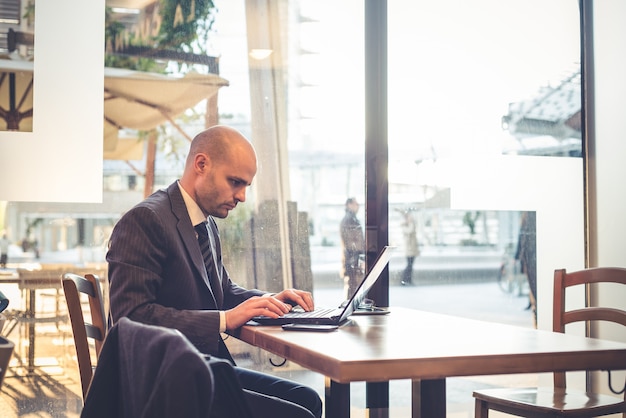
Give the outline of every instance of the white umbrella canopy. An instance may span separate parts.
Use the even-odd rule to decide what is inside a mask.
[[[104,68],[104,127],[103,138],[105,151],[114,151],[117,145],[119,129],[126,128],[140,130],[150,130],[168,121],[173,123],[173,119],[188,109],[216,94],[220,87],[228,86],[228,81],[214,74],[202,74],[193,72],[180,77],[114,68]],[[33,107],[33,65],[32,61],[22,61],[7,59],[0,59],[0,131],[5,130],[32,131]],[[10,79],[16,80],[11,84]]]
[[[182,77],[174,77],[160,74],[141,72],[115,68],[105,68],[104,99],[105,139],[110,131],[117,133],[117,129],[126,128],[141,130],[149,130],[167,121],[171,121],[186,110],[194,106],[203,100],[211,97],[216,94],[220,87],[228,86],[228,81],[214,74],[203,74],[191,72]]]

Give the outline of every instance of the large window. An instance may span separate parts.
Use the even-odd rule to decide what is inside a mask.
[[[275,291],[291,285],[313,291],[319,305],[336,305],[346,297],[340,225],[350,197],[361,205],[355,215],[367,240],[375,239],[373,231],[383,224],[390,244],[398,247],[389,267],[389,304],[533,326],[531,310],[512,318],[498,309],[524,310],[530,288],[536,287],[539,327],[550,327],[550,278],[555,265],[583,266],[583,189],[581,134],[579,9],[577,0],[443,0],[439,1],[397,0],[388,2],[387,80],[388,114],[374,115],[388,125],[388,173],[377,173],[388,182],[388,216],[369,226],[366,214],[374,202],[368,194],[367,166],[379,156],[367,155],[365,103],[372,85],[365,83],[366,27],[363,23],[367,2],[360,0],[219,0],[207,50],[219,59],[219,75],[229,82],[219,90],[216,102],[217,122],[238,128],[248,136],[258,151],[260,167],[248,200],[220,224],[226,265],[234,280],[246,286]],[[4,202],[0,206],[10,243],[9,267],[41,268],[51,264],[82,267],[103,266],[108,236],[119,217],[144,197],[146,157],[143,148],[137,157],[104,161],[103,203],[58,203]],[[154,185],[162,188],[180,176],[188,142],[168,123],[158,133]],[[533,238],[536,282],[529,285],[516,254],[524,231]],[[275,369],[266,354],[231,339],[227,341],[242,364]],[[204,126],[203,118],[176,120],[191,137]],[[322,376],[303,376],[299,368],[279,370],[322,388]],[[411,252],[404,237],[414,233],[418,244]],[[493,291],[505,299],[480,302]],[[147,146],[143,132],[131,144]],[[403,274],[408,262],[411,267],[410,285]],[[200,113],[209,107],[204,103],[194,109]],[[529,230],[522,229],[527,219],[533,220]],[[12,299],[21,300],[17,290]]]
[[[404,250],[401,212],[408,210],[416,223],[420,252],[414,263],[415,281],[429,284],[442,283],[472,284],[461,292],[490,312],[488,296],[494,287],[486,289],[475,283],[480,276],[489,283],[497,280],[504,264],[514,261],[523,213],[530,210],[536,220],[537,247],[524,251],[536,255],[537,280],[531,270],[531,288],[538,282],[539,319],[550,325],[551,271],[571,254],[582,258],[582,190],[580,68],[580,38],[578,1],[569,0],[549,2],[533,1],[505,2],[481,0],[471,2],[450,0],[437,2],[389,2],[389,121],[390,241]],[[413,306],[458,312],[454,292],[442,292],[441,300],[431,303],[415,297]],[[572,247],[545,245],[565,233]],[[573,217],[556,210],[562,199],[574,210]],[[400,302],[407,291],[395,293],[391,290],[391,304]],[[521,310],[527,300],[511,303]]]

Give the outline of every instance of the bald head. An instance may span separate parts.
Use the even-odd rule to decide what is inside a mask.
[[[240,132],[233,128],[221,125],[217,125],[209,128],[199,133],[192,141],[186,162],[185,171],[193,165],[193,160],[198,153],[202,153],[207,154],[213,163],[220,164],[242,155],[253,155],[256,160],[256,155],[254,149],[250,143]]]
[[[235,207],[238,202],[245,200],[245,191],[252,181],[257,169],[256,153],[251,143],[237,130],[226,126],[218,125],[201,132],[192,140],[183,175],[180,180],[180,184],[198,204],[206,215],[224,217]]]

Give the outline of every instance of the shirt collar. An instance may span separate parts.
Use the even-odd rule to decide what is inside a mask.
[[[190,218],[193,226],[195,226],[199,224],[207,221],[207,219],[198,205],[195,201],[184,189],[178,181],[177,183],[180,190],[185,204]]]

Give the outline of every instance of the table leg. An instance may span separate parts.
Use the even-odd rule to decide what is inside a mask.
[[[29,292],[28,308],[28,312],[27,316],[29,321],[28,324],[28,339],[29,343],[28,352],[28,373],[30,374],[34,372],[35,364],[35,310],[36,303],[35,296],[35,290],[31,289]]]
[[[389,418],[389,382],[366,382],[366,407],[368,411],[368,418]]]
[[[325,417],[350,417],[350,383],[344,384],[336,382],[327,377],[325,379]]]
[[[412,380],[412,418],[446,418],[446,383],[445,379],[436,379],[432,380]]]

